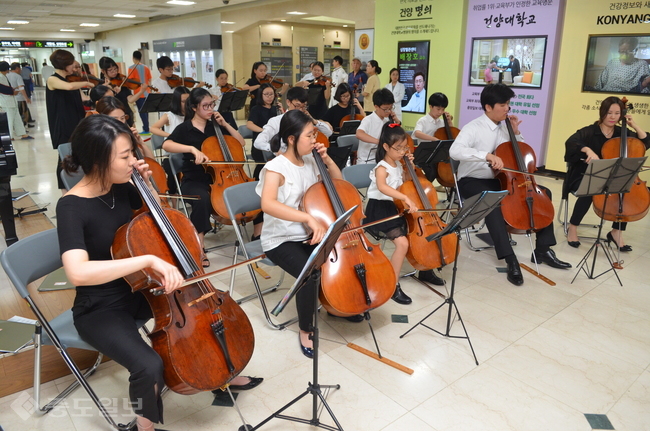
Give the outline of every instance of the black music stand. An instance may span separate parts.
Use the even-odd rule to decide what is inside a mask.
[[[329,228],[320,244],[313,250],[298,278],[287,293],[271,312],[275,316],[279,315],[287,304],[306,283],[308,279],[313,280],[316,286],[316,291],[314,295],[313,334],[313,383],[308,382],[308,387],[304,392],[261,422],[253,428],[247,429],[253,431],[258,429],[273,418],[277,418],[306,424],[329,430],[344,431],[321,392],[321,388],[330,389],[339,389],[341,385],[319,385],[318,380],[319,340],[318,317],[318,303],[321,273],[320,268],[325,262],[330,254],[353,212],[357,209],[356,205],[339,217]],[[310,393],[313,397],[312,419],[306,419],[285,415],[281,413]],[[318,417],[318,403],[319,399],[335,423],[336,427],[321,423]],[[238,431],[247,431],[242,425]]]
[[[360,125],[361,121],[359,120],[348,120],[350,121],[346,121],[340,126],[339,136],[343,136],[355,134]]]
[[[220,113],[229,112],[233,112],[242,109],[244,106],[248,96],[248,91],[242,90],[238,90],[234,91],[230,91],[222,94],[221,101],[220,101],[218,110]]]
[[[575,194],[578,197],[586,197],[605,194],[603,207],[606,208],[608,197],[612,194],[619,194],[622,199],[624,193],[628,193],[634,181],[647,158],[622,158],[598,160],[592,160],[589,164],[581,182]],[[587,275],[588,279],[595,279],[609,272],[613,271],[621,287],[622,283],[616,271],[613,258],[601,240],[601,235],[604,222],[604,211],[602,212],[596,240],[577,266],[577,271],[571,283],[574,282],[581,270]],[[608,260],[610,268],[599,274],[594,276],[598,251],[601,247]],[[593,258],[590,269],[589,267],[588,259],[593,252]]]
[[[151,93],[146,96],[145,101],[143,105],[139,110],[140,113],[161,112],[166,112],[171,110],[171,103],[173,94],[169,93]]]
[[[455,140],[440,140],[438,141],[428,141],[422,142],[415,148],[414,155],[414,164],[420,167],[428,165],[432,163],[441,162],[449,162],[450,157],[449,150],[454,141]]]
[[[494,192],[490,191],[484,191],[465,200],[463,207],[459,210],[458,214],[452,219],[444,229],[437,233],[426,238],[429,242],[437,240],[446,235],[451,233],[455,233],[457,238],[456,253],[453,269],[451,288],[450,293],[443,303],[436,308],[403,334],[399,337],[402,338],[418,326],[421,325],[445,337],[452,338],[467,339],[476,364],[479,364],[464,323],[455,302],[454,297],[459,251],[460,235],[460,231],[475,224],[484,218],[498,206],[503,198],[507,195],[507,191]],[[449,305],[445,333],[441,332],[423,323],[427,319],[447,304]],[[454,308],[466,336],[458,336],[450,335],[450,331],[452,322],[452,307]]]

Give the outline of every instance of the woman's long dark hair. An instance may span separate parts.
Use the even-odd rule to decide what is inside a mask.
[[[212,97],[208,90],[202,87],[198,87],[191,90],[187,99],[185,103],[185,121],[192,120],[196,114],[195,110],[198,110],[201,102],[206,96],[211,98]]]
[[[299,110],[288,110],[283,116],[280,122],[280,128],[278,133],[271,140],[270,144],[272,152],[277,153],[281,148],[282,142],[289,144],[289,137],[293,136],[294,140],[293,149],[294,154],[298,159],[302,159],[297,149],[297,143],[306,125],[312,122],[311,118],[306,114]]]
[[[175,88],[172,94],[171,107],[170,111],[174,114],[180,116],[184,116],[183,108],[182,103],[182,94],[190,94],[190,90],[184,86],[180,86]]]
[[[81,167],[85,175],[94,177],[103,185],[108,184],[110,173],[113,150],[116,139],[122,134],[131,141],[133,150],[137,144],[135,137],[127,125],[118,120],[107,115],[97,114],[85,118],[76,127],[70,139],[71,143],[71,154],[65,157],[62,162],[62,167],[66,172],[71,174],[75,172]]]
[[[608,112],[612,105],[618,104],[621,110],[621,115],[625,107],[625,106],[621,99],[615,96],[611,96],[604,99],[601,103],[599,111],[599,119],[596,124],[601,124],[607,116]]]
[[[256,79],[256,75],[255,72],[259,67],[259,66],[263,64],[265,65],[265,63],[261,61],[258,61],[253,64],[251,72],[251,79]]]

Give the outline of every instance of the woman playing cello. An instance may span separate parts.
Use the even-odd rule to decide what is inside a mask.
[[[342,119],[347,116],[350,116],[353,108],[356,116],[360,114],[361,118],[366,117],[362,107],[356,98],[353,97],[352,91],[347,83],[342,83],[337,86],[334,98],[338,103],[330,108],[328,110],[322,119],[334,127],[334,132],[338,133],[340,129]],[[349,119],[353,120],[356,118],[351,118]]]
[[[196,229],[203,245],[204,234],[211,229],[210,218],[212,210],[210,195],[211,178],[201,164],[210,161],[206,155],[201,152],[201,147],[206,138],[216,136],[216,132],[213,119],[220,128],[222,133],[234,137],[244,147],[245,141],[235,128],[225,121],[221,115],[213,110],[215,105],[210,93],[205,88],[195,88],[190,93],[185,105],[185,122],[179,125],[167,138],[163,145],[163,149],[171,153],[184,153],[182,170],[183,176],[181,187],[182,193],[188,195],[199,195],[201,199],[191,201],[192,211],[190,218]],[[204,267],[208,267],[210,263],[206,256],[203,262]]]
[[[600,159],[602,155],[601,150],[606,141],[621,136],[621,127],[617,125],[621,119],[621,113],[625,108],[623,102],[617,97],[612,96],[603,100],[600,107],[598,121],[577,131],[566,142],[565,160],[569,165],[566,179],[568,191],[576,191],[588,164],[593,160]],[[576,200],[568,229],[567,240],[569,245],[578,248],[580,244],[577,233],[577,228],[592,204],[592,197],[581,197]],[[611,230],[607,235],[608,241],[613,241],[620,251],[627,252],[632,251],[632,247],[624,243],[622,232],[626,229],[627,222],[614,222]],[[650,137],[633,119],[631,115],[626,115],[627,123],[635,132],[628,132],[630,137],[636,137],[642,141],[646,148],[650,148]]]

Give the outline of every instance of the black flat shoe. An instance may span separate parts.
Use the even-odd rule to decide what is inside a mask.
[[[230,387],[231,390],[241,391],[253,389],[263,382],[263,378],[247,376],[250,380],[249,383],[242,385],[237,385],[231,384]]]
[[[544,263],[552,267],[560,269],[568,269],[572,267],[570,263],[559,260],[552,249],[549,249],[548,251],[541,253],[534,251],[534,255],[535,256],[531,255],[531,262],[535,263],[535,257],[538,263]]]
[[[507,262],[507,280],[513,284],[520,287],[524,282],[523,276],[517,259],[515,258],[513,262]]]
[[[442,286],[445,284],[443,279],[436,275],[436,273],[432,270],[429,270],[425,271],[419,271],[418,278],[421,282],[422,281],[435,285]]]
[[[302,353],[303,353],[303,355],[310,359],[313,359],[314,355],[314,353],[313,348],[311,348],[303,346],[300,337],[300,332],[299,335],[299,341]]]
[[[567,241],[569,246],[574,247],[572,248],[577,248],[581,245],[580,241]]]
[[[400,304],[407,305],[412,303],[412,299],[403,292],[399,283],[396,286],[395,292],[391,298],[391,299]]]
[[[333,314],[328,311],[327,314],[332,317],[344,319],[349,321],[355,323],[363,322],[365,320],[365,316],[362,314],[350,316],[338,316]]]
[[[625,245],[621,247],[619,247],[617,242],[614,239],[610,231],[607,234],[607,241],[609,242],[613,242],[618,249],[622,252],[630,252],[633,250],[631,246],[629,245]]]

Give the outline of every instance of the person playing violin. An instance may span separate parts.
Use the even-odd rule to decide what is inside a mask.
[[[70,138],[75,128],[85,116],[85,111],[79,89],[95,87],[92,83],[86,81],[70,82],[66,81],[67,76],[73,74],[75,66],[75,58],[71,52],[64,50],[55,50],[50,57],[50,61],[55,69],[55,73],[46,80],[46,105],[49,129],[53,148],[57,149],[60,144],[70,142]],[[56,171],[57,185],[64,195],[66,188],[61,179],[61,161],[58,157]]]
[[[524,141],[519,129],[521,122],[515,115],[508,116],[510,108],[510,99],[516,95],[509,87],[503,84],[488,84],[483,90],[480,98],[484,113],[481,117],[475,119],[463,127],[450,149],[450,157],[460,162],[457,175],[459,191],[464,199],[485,191],[498,191],[502,189],[499,180],[495,178],[495,173],[504,166],[503,161],[492,153],[501,143],[510,141],[509,135],[504,120],[509,117],[515,134],[518,141]],[[511,246],[505,222],[500,208],[496,208],[485,219],[487,228],[494,243],[498,260],[505,259],[507,266],[507,280],[513,284],[522,286],[524,279],[517,258]],[[571,268],[571,264],[559,260],[551,248],[556,242],[552,222],[550,225],[536,233],[536,246],[534,252],[537,261],[556,268],[566,269]],[[550,190],[540,186],[550,198],[551,194]]]
[[[236,129],[226,121],[218,112],[214,111],[215,104],[210,93],[204,88],[193,88],[185,104],[185,121],[176,127],[163,144],[163,149],[171,153],[184,153],[182,169],[183,176],[181,186],[182,193],[186,195],[198,195],[200,199],[191,201],[192,211],[190,219],[198,232],[202,247],[204,244],[204,235],[212,228],[210,220],[212,210],[210,196],[210,189],[211,179],[202,164],[210,161],[206,155],[201,152],[201,146],[208,137],[216,136],[214,120],[224,135],[232,135],[244,148],[246,142]],[[205,255],[202,266],[207,267],[211,264]]]
[[[130,106],[131,104],[135,104],[140,97],[144,94],[147,88],[146,86],[140,86],[139,91],[134,94],[128,87],[112,85],[110,81],[120,76],[119,68],[115,61],[109,57],[101,57],[98,63],[101,70],[100,78],[104,78],[106,82],[105,85],[108,85],[112,90],[115,96],[123,103],[125,112],[129,118],[127,122],[130,128],[134,126],[133,112]]]
[[[346,115],[350,115],[351,109],[350,102],[355,106],[355,113],[364,117],[366,116],[362,106],[357,99],[353,97],[352,91],[347,83],[343,83],[338,85],[337,85],[334,98],[338,103],[330,108],[328,110],[324,116],[323,120],[334,126],[334,132],[337,133],[340,131],[340,122]]]
[[[565,142],[565,160],[569,165],[564,188],[572,192],[576,191],[590,161],[602,158],[601,150],[604,144],[610,139],[621,137],[621,127],[617,125],[621,120],[621,113],[625,108],[624,103],[617,97],[612,96],[603,100],[600,106],[598,121],[577,131]],[[576,248],[581,245],[577,234],[577,229],[592,204],[592,197],[579,197],[576,201],[569,223],[567,238],[569,245]],[[607,235],[608,240],[613,242],[621,251],[626,252],[632,251],[632,247],[624,243],[623,234],[627,226],[626,222],[614,222],[611,230]],[[627,114],[627,123],[635,132],[629,131],[628,136],[635,137],[643,141],[646,149],[650,148],[650,136],[633,120],[632,116]]]
[[[411,213],[418,209],[416,204],[404,194],[398,191],[403,182],[403,171],[401,160],[405,155],[413,161],[413,155],[409,153],[409,148],[405,131],[396,123],[385,123],[382,127],[375,158],[377,165],[370,173],[371,184],[368,189],[368,203],[365,211],[366,217],[364,224],[395,215],[398,211],[393,199],[403,200]],[[398,280],[403,263],[409,248],[409,242],[406,236],[407,230],[404,218],[398,218],[371,227],[367,230],[377,237],[383,235],[394,243],[395,249],[390,260]],[[435,274],[433,270],[419,271],[418,278],[423,281],[438,285],[444,285],[444,281]],[[410,304],[413,300],[404,293],[398,281],[392,299],[396,302],[402,304]]]
[[[159,94],[171,94],[173,91],[168,82],[168,79],[171,78],[174,73],[174,64],[170,57],[166,56],[160,56],[156,61],[156,66],[159,72],[159,77],[153,79],[151,85],[158,89]]]
[[[261,61],[258,61],[253,64],[251,72],[251,77],[246,82],[242,89],[250,92],[252,96],[250,103],[250,108],[258,104],[262,104],[263,103],[260,96],[260,87],[265,79],[270,79],[267,76],[267,67],[265,63]],[[284,83],[280,91],[280,95],[284,95],[288,91],[289,87],[288,83]]]
[[[311,116],[316,119],[322,119],[327,111],[329,102],[332,83],[331,79],[328,78],[323,75],[324,69],[324,64],[318,61],[313,64],[312,71],[314,79],[309,81],[301,81],[295,84],[298,87],[309,88],[310,92],[318,93],[314,96],[310,96],[309,99],[313,99],[315,101],[309,103],[308,110]]]
[[[261,196],[261,205],[264,212],[264,222],[261,237],[262,247],[268,258],[294,277],[298,277],[312,251],[323,238],[327,228],[306,212],[301,211],[300,206],[303,197],[308,188],[319,181],[319,171],[311,153],[314,148],[319,152],[329,171],[332,178],[342,179],[341,171],[327,153],[326,148],[315,140],[315,128],[311,117],[301,110],[293,108],[283,115],[280,122],[279,131],[271,140],[270,149],[277,153],[286,148],[284,152],[267,163],[260,173],[260,181],[256,188],[257,194]],[[312,320],[314,312],[314,297],[317,287],[311,278],[296,295],[296,304],[299,320],[299,340],[302,353],[309,358],[313,358],[312,329]]]
[[[222,87],[228,87],[228,73],[223,69],[218,69],[215,73],[215,77],[218,85],[213,88],[215,89],[209,89],[215,102],[215,110],[219,110],[220,105],[222,96]],[[222,117],[234,128],[237,129],[238,127],[232,111],[228,111],[226,112],[221,112]]]

